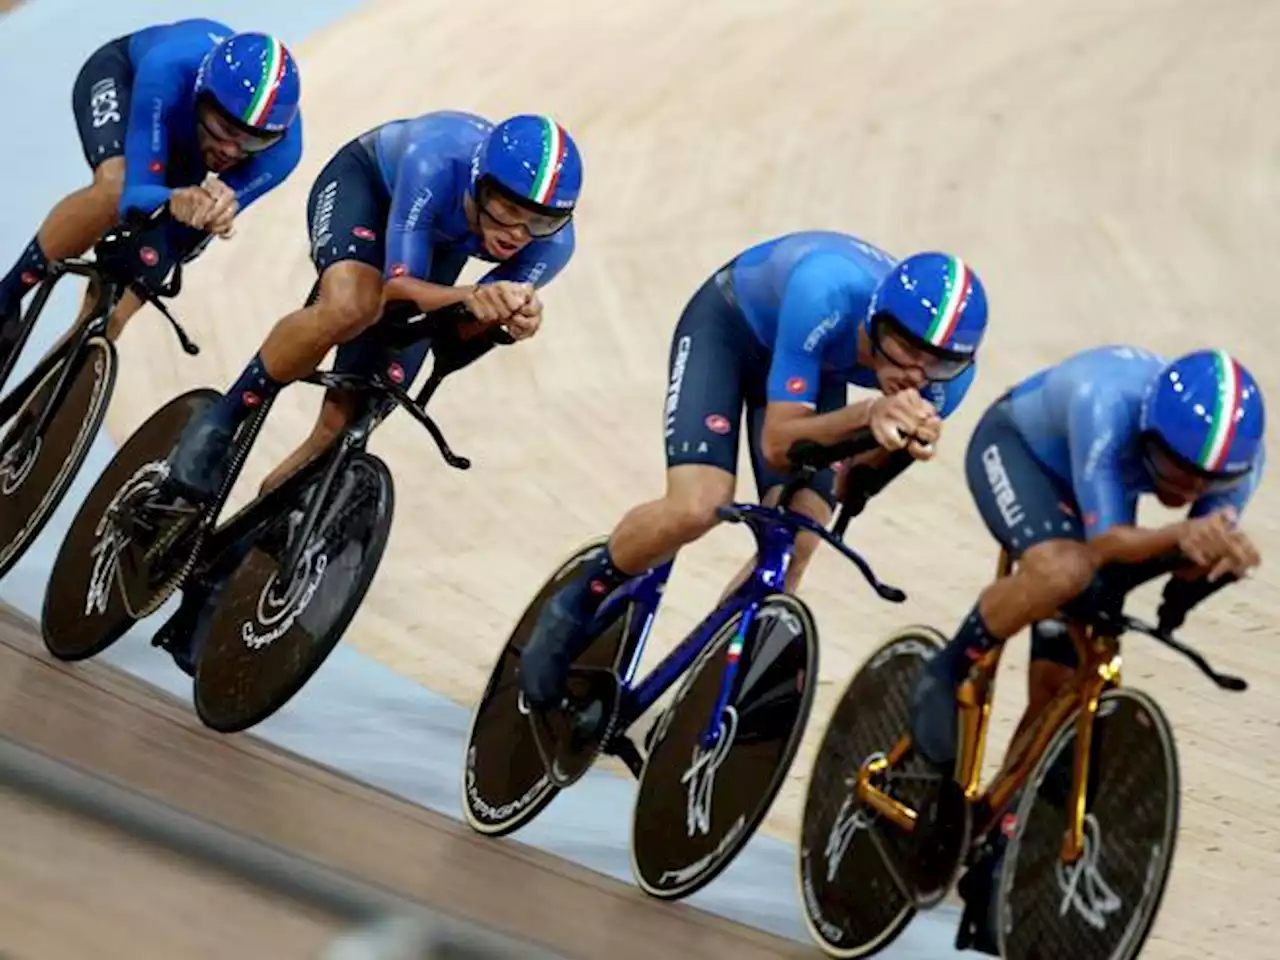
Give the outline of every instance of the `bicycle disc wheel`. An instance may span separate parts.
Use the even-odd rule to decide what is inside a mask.
[[[205,725],[224,734],[247,729],[270,717],[297,694],[335,648],[372,583],[385,548],[393,515],[393,482],[385,463],[371,454],[352,453],[334,481],[292,578],[279,566],[286,560],[292,523],[299,522],[321,479],[305,487],[294,510],[286,510],[257,537],[223,588],[198,657],[195,684],[195,709]]]
[[[156,582],[148,565],[133,562],[143,549],[131,543],[117,520],[121,511],[153,494],[167,475],[167,456],[186,422],[220,397],[215,390],[201,389],[188,392],[165,404],[137,429],[111,461],[86,498],[72,522],[55,559],[42,611],[41,632],[50,653],[63,660],[78,660],[96,655],[120,638],[139,617],[126,592],[151,598],[157,607],[178,585],[167,569],[154,571]]]
[[[911,694],[920,671],[946,640],[930,627],[917,626],[905,628],[876,650],[852,677],[830,717],[812,765],[804,804],[798,856],[798,880],[806,924],[813,938],[829,956],[841,958],[866,957],[884,949],[898,937],[915,915],[914,900],[901,889],[892,869],[885,862],[880,844],[893,843],[894,825],[883,823],[856,798],[856,774],[868,757],[886,754],[910,726]],[[911,756],[900,767],[907,775],[917,771],[922,761]],[[899,792],[899,799],[914,806],[916,797]]]
[[[728,867],[765,817],[786,776],[804,734],[818,679],[818,633],[808,606],[794,596],[780,594],[764,597],[741,647],[735,683],[719,721],[719,739],[705,750],[699,740],[714,713],[727,667],[739,654],[736,649],[742,615],[733,616],[716,634],[691,667],[657,725],[641,776],[632,820],[631,869],[642,890],[658,899],[679,900],[704,887]]]
[[[117,369],[117,356],[114,346],[103,337],[90,338],[72,362],[76,365],[60,405],[38,437],[30,433],[50,402],[67,361],[56,363],[18,410],[0,444],[0,577],[18,562],[43,529],[77,475],[104,418],[114,386]]]
[[[1059,957],[1088,957],[1100,960],[1130,960],[1138,954],[1154,922],[1172,864],[1179,822],[1179,775],[1173,731],[1159,706],[1146,694],[1128,687],[1103,692],[1094,724],[1091,764],[1097,779],[1086,807],[1084,852],[1074,865],[1060,859],[1076,742],[1075,716],[1058,731],[1024,788],[998,886],[997,929],[1002,955],[1007,960],[1048,960]]]
[[[511,833],[532,820],[560,793],[547,774],[527,715],[520,709],[518,672],[521,652],[542,608],[553,593],[604,547],[603,537],[579,548],[543,585],[523,613],[496,660],[487,684],[472,715],[462,773],[463,812],[470,827],[481,834],[497,837]],[[629,612],[618,618],[575,661],[575,665],[618,669],[624,640],[630,629]]]

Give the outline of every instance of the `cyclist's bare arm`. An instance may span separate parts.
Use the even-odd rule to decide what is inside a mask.
[[[776,469],[786,469],[789,465],[788,452],[797,441],[808,440],[827,445],[838,443],[856,431],[869,426],[874,400],[869,399],[855,403],[827,413],[817,414],[809,404],[789,402],[772,402],[767,405],[762,436],[762,449],[768,464]]]
[[[474,289],[470,286],[447,286],[432,283],[407,276],[390,278],[384,286],[384,302],[399,301],[412,301],[424,312],[430,312],[464,302]]]
[[[1178,549],[1187,521],[1181,521],[1158,528],[1148,528],[1130,525],[1119,525],[1113,526],[1089,542],[1090,549],[1098,565],[1110,563],[1139,563]]]
[[[858,430],[869,427],[881,447],[889,451],[910,447],[913,456],[926,459],[932,455],[932,448],[925,445],[935,442],[942,424],[932,404],[914,390],[901,392],[851,404],[829,413],[817,414],[807,404],[775,401],[767,405],[762,441],[765,456],[771,466],[782,470],[789,466],[787,453],[797,440],[810,440],[826,445],[839,442]]]
[[[1215,580],[1226,572],[1242,573],[1259,563],[1258,554],[1248,537],[1235,528],[1236,512],[1231,506],[1210,514],[1185,520],[1154,529],[1119,524],[1090,539],[1090,549],[1099,564],[1113,562],[1138,563],[1178,549],[1200,568],[1208,570],[1210,579]]]

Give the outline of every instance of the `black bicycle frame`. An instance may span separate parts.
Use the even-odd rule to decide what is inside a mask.
[[[45,355],[21,383],[0,400],[0,424],[9,421],[55,365],[70,357],[78,356],[88,339],[106,333],[111,314],[127,289],[132,289],[145,301],[156,307],[170,324],[186,354],[195,355],[200,351],[159,298],[176,296],[181,291],[182,265],[175,263],[171,281],[161,289],[152,291],[121,275],[120,258],[116,257],[111,265],[77,258],[54,261],[37,288],[32,301],[21,321],[21,327],[0,374],[0,385],[5,383],[58,282],[67,275],[82,276],[98,288],[93,310],[76,328],[71,336]],[[64,400],[73,374],[73,363],[63,363],[50,403],[44,405],[31,435],[41,436]],[[126,245],[133,235],[128,229],[118,229],[99,245],[98,250],[108,249],[104,244]],[[152,228],[162,227],[167,217],[167,208],[162,208],[147,220]]]
[[[494,336],[487,345],[473,348],[463,364],[438,362],[415,397],[380,373],[367,376],[319,370],[300,381],[331,389],[371,395],[359,416],[342,430],[329,449],[297,470],[276,488],[256,498],[212,532],[206,546],[207,561],[201,563],[201,570],[209,570],[268,519],[276,517],[288,503],[296,502],[296,494],[320,476],[319,484],[281,568],[292,574],[317,523],[332,484],[354,451],[364,448],[372,431],[398,407],[404,409],[429,432],[446,464],[456,469],[470,469],[470,460],[455,453],[425,406],[446,377],[484,354],[489,348],[510,341]],[[399,330],[398,343],[406,346],[415,338],[430,336],[431,322],[423,320]],[[215,516],[236,478],[230,477],[224,487],[224,495],[208,510],[208,516]],[[270,400],[254,416],[264,420],[271,405]],[[440,311],[456,317],[457,310]],[[430,320],[439,321],[439,314]]]

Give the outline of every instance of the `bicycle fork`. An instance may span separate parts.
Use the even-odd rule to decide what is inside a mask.
[[[715,746],[721,734],[723,717],[732,697],[745,641],[754,623],[759,607],[758,602],[753,602],[743,607],[741,618],[726,651],[726,661],[715,706],[708,719],[707,727],[703,730],[700,740],[700,744],[703,750],[709,751]]]

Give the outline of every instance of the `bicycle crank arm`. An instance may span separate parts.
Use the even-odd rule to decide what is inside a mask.
[[[634,741],[626,735],[619,735],[614,738],[602,749],[602,753],[618,758],[624,763],[635,778],[639,780],[643,771],[644,761]]]
[[[859,768],[856,778],[856,792],[860,801],[905,832],[910,833],[914,831],[918,815],[917,811],[885,793],[871,781],[879,779],[900,761],[910,748],[910,737],[905,735],[895,745],[888,756],[881,754],[868,757]]]

